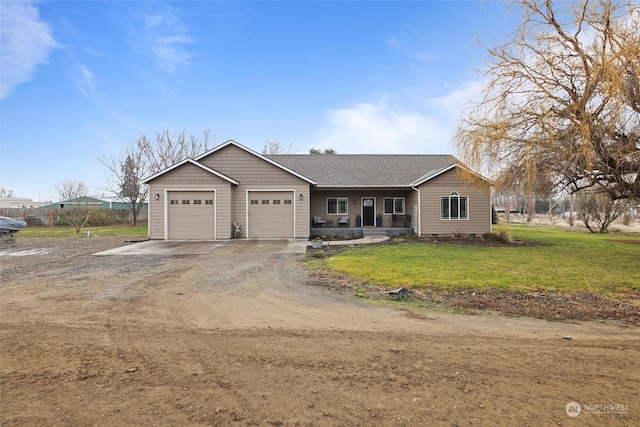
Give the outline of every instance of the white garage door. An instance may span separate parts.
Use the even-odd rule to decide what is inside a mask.
[[[294,237],[294,218],[293,199],[294,193],[291,191],[273,191],[267,192],[257,191],[249,192],[249,228],[248,232],[250,238],[290,238]]]
[[[168,195],[168,238],[174,240],[211,240],[215,239],[214,227],[215,221],[215,216],[214,193],[211,191],[170,191]]]

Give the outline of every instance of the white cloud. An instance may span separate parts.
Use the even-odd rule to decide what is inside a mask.
[[[85,65],[81,65],[79,69],[76,81],[77,86],[80,91],[86,97],[92,100],[96,100],[97,95],[96,88],[96,78],[94,74]]]
[[[343,154],[350,153],[445,153],[450,151],[448,145],[450,138],[447,128],[438,122],[437,117],[418,111],[404,111],[388,105],[384,99],[373,103],[361,103],[352,107],[333,111],[328,114],[327,123],[321,131],[320,136],[313,146],[320,149],[331,148]]]
[[[3,1],[0,6],[1,35],[0,60],[2,67],[0,82],[0,99],[10,96],[16,86],[32,79],[34,73],[38,65],[45,62],[51,50],[58,46],[52,35],[49,25],[40,20],[38,9],[30,1]]]
[[[161,68],[170,75],[179,69],[190,65],[191,56],[185,49],[186,45],[194,43],[195,40],[187,36],[187,28],[179,17],[177,17],[169,5],[165,5],[162,9],[156,10],[145,15],[141,29],[136,35],[136,39],[134,43],[141,51],[151,53]]]
[[[328,112],[326,121],[312,147],[320,149],[332,148],[341,153],[369,153],[402,154],[406,153],[437,154],[453,153],[455,149],[453,139],[459,119],[467,103],[479,98],[484,82],[474,81],[465,84],[441,97],[428,99],[421,105],[415,106],[414,100],[406,99],[402,102],[396,101],[392,106],[384,98],[377,101],[360,103],[353,106]],[[414,105],[411,109],[397,105]]]
[[[479,101],[486,82],[478,80],[465,83],[458,88],[452,91],[443,96],[429,100],[428,104],[439,112],[440,117],[448,117],[449,120],[457,120],[470,102],[475,101]]]

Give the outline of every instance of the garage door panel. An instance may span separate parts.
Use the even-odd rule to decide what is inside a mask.
[[[289,191],[275,191],[273,192],[249,192],[249,237],[256,238],[290,238],[294,237],[294,223],[293,192]]]
[[[214,193],[211,191],[173,191],[168,193],[168,238],[176,240],[213,240],[215,237],[214,229],[215,221],[215,216]]]

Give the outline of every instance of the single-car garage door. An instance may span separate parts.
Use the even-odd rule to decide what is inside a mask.
[[[214,191],[169,191],[168,196],[168,238],[172,240],[211,240],[215,239],[214,227],[215,227],[215,216]]]
[[[250,238],[290,238],[294,237],[294,217],[293,200],[294,192],[290,191],[250,191],[248,195],[249,197],[249,207],[248,211],[249,215],[249,228],[248,233]]]

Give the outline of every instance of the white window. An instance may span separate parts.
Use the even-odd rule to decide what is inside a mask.
[[[468,219],[468,196],[460,196],[457,192],[453,192],[447,197],[441,197],[441,219],[462,220]]]
[[[384,198],[384,214],[405,214],[405,198]]]
[[[344,197],[340,198],[327,198],[327,214],[345,215],[348,214],[348,198]]]

